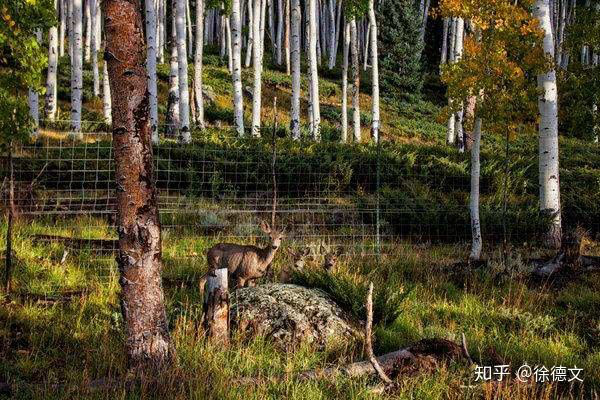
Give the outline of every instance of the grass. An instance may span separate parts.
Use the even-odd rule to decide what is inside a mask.
[[[124,373],[123,328],[118,299],[118,277],[112,257],[96,258],[90,250],[72,254],[62,263],[63,245],[33,243],[30,235],[43,229],[43,221],[22,221],[15,228],[15,254],[18,261],[14,277],[14,291],[0,309],[0,378],[16,386],[16,398],[161,398],[168,394],[169,398],[296,398],[301,399],[356,398],[379,398],[368,391],[375,381],[345,378],[304,382],[296,378],[301,371],[363,358],[360,349],[350,349],[345,354],[315,351],[307,345],[293,352],[281,353],[264,338],[247,339],[235,337],[229,349],[215,348],[205,342],[199,328],[201,304],[196,285],[197,279],[205,270],[204,251],[215,239],[166,229],[164,236],[164,273],[168,318],[178,357],[177,366],[163,377],[159,386],[114,387],[88,392],[81,383],[105,377],[117,377]],[[436,370],[403,377],[390,397],[435,399],[450,398],[554,398],[559,395],[581,399],[600,386],[600,289],[597,277],[578,277],[561,287],[531,282],[523,272],[521,258],[530,251],[523,248],[512,248],[508,270],[499,268],[500,253],[490,249],[491,268],[469,274],[459,273],[452,265],[454,261],[464,258],[468,249],[458,245],[421,245],[394,243],[390,256],[383,257],[378,265],[374,258],[343,257],[333,277],[316,279],[317,271],[313,271],[313,284],[329,291],[335,299],[345,292],[346,301],[339,302],[357,315],[363,313],[364,282],[373,281],[376,288],[376,309],[393,317],[376,325],[376,353],[382,353],[404,347],[422,338],[443,338],[459,341],[461,333],[465,333],[472,358],[483,365],[492,365],[495,353],[513,368],[522,364],[578,366],[584,369],[584,384],[579,386],[518,384],[514,379],[499,385],[475,383],[473,369],[463,364],[442,365]],[[85,218],[57,221],[52,232],[59,234],[78,232],[85,237],[114,237],[106,222]],[[241,377],[263,378],[264,382],[258,385],[232,385],[231,381]],[[81,291],[77,295],[55,302],[39,301],[39,294],[53,300],[72,291]],[[282,251],[275,261],[275,270],[290,261]],[[378,299],[397,295],[397,301],[378,306]],[[377,290],[387,295],[378,297]]]

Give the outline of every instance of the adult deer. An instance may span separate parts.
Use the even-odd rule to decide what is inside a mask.
[[[227,268],[230,280],[236,288],[254,285],[255,281],[264,275],[273,260],[285,234],[285,229],[280,231],[270,227],[268,223],[263,221],[259,224],[262,231],[271,239],[269,245],[264,248],[252,245],[244,245],[228,243],[219,243],[209,249],[207,253],[208,271],[200,280],[200,290],[203,291],[204,285],[206,278],[209,274],[213,274],[216,269]]]

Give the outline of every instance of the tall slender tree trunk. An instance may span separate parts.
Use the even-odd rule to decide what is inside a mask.
[[[110,126],[112,125],[112,105],[111,94],[108,71],[107,64],[106,60],[103,64],[103,114],[105,122]]]
[[[429,8],[430,4],[430,0],[425,0],[424,5],[422,16],[422,21],[419,34],[419,38],[422,44],[423,43],[424,43],[426,29],[428,18]]]
[[[65,33],[67,17],[67,8],[66,4],[67,0],[59,0],[60,16],[59,16],[58,39],[58,53],[59,57],[63,57],[65,52],[64,46],[65,38]]]
[[[328,8],[329,14],[329,44],[328,53],[329,57],[328,62],[328,67],[330,70],[334,68],[336,59],[336,54],[337,50],[336,45],[336,29],[337,27],[335,18],[336,10],[335,12],[336,4],[336,0],[329,0],[329,4]]]
[[[176,17],[174,11],[172,14],[172,26],[170,46],[170,66],[169,89],[167,111],[166,121],[167,127],[166,132],[169,137],[176,137],[178,134],[180,120],[179,115],[179,79],[178,68],[179,64],[178,59],[176,25]],[[176,0],[173,0],[173,6]]]
[[[349,62],[350,40],[350,24],[345,22],[344,27],[344,36],[342,74],[342,106],[341,113],[342,123],[341,138],[342,142],[347,143],[348,119],[348,107],[347,103],[348,91],[348,66]]]
[[[145,23],[146,31],[147,53],[146,61],[147,71],[148,87],[149,103],[150,127],[152,142],[156,144],[159,142],[158,123],[157,73],[156,68],[157,55],[156,46],[156,28],[157,24],[154,0],[145,0]]]
[[[360,72],[359,53],[358,34],[357,30],[356,19],[353,17],[350,22],[350,37],[351,45],[352,67],[352,96],[353,118],[353,131],[354,141],[358,143],[361,139],[360,107],[359,102]]]
[[[232,50],[232,37],[230,19],[231,18],[224,17],[225,27],[226,42],[228,61],[228,69],[231,74],[232,68],[233,59]],[[240,47],[241,45],[241,34],[240,36]]]
[[[311,131],[314,140],[320,141],[321,137],[320,128],[320,110],[319,85],[317,58],[318,25],[317,22],[317,0],[308,0],[309,4],[309,36],[310,40],[309,44],[310,64],[310,75],[311,97],[312,118]]]
[[[253,0],[248,0],[247,6],[248,12],[248,23],[249,27],[248,32],[248,42],[246,52],[245,62],[244,64],[247,69],[250,66],[252,58],[254,41],[254,11]]]
[[[73,20],[73,55],[71,61],[72,65],[71,76],[71,136],[78,139],[83,139],[83,134],[81,130],[82,91],[83,87],[82,71],[83,57],[82,18],[82,0],[72,0]]]
[[[244,136],[243,93],[241,71],[242,73],[241,59],[242,55],[241,48],[241,7],[240,0],[233,0],[232,3],[231,22],[232,30],[232,59],[232,74],[234,93],[234,122],[238,136]]]
[[[378,58],[378,30],[374,6],[374,0],[369,0],[369,17],[371,29],[371,53],[372,75],[372,136],[375,141],[378,142],[380,123],[380,110],[379,81]]]
[[[546,73],[538,75],[538,86],[541,92],[538,103],[540,115],[539,130],[539,174],[540,196],[540,210],[551,217],[551,223],[545,238],[546,245],[555,248],[560,248],[562,235],[559,174],[558,120],[557,89],[555,69],[551,69]],[[554,44],[551,25],[549,0],[536,0],[534,8],[534,16],[539,20],[540,26],[544,32],[543,47],[546,54],[549,58],[554,59]]]
[[[261,105],[262,73],[262,48],[265,42],[259,41],[255,41],[253,49],[253,68],[254,74],[253,87],[252,120],[252,135],[257,137],[261,135]],[[252,26],[254,30],[254,38],[261,38],[261,0],[254,0],[254,20]]]
[[[451,18],[450,31],[450,43],[448,47],[448,62],[453,64],[455,57],[455,51],[456,33],[458,24],[456,17]],[[454,144],[456,140],[455,125],[455,115],[453,112],[448,118],[446,142],[449,144]],[[452,106],[452,99],[448,96],[448,103],[451,108]]]
[[[146,373],[169,365],[174,359],[174,348],[169,335],[161,277],[162,264],[161,255],[161,231],[159,217],[149,122],[148,82],[144,64],[146,60],[140,0],[104,0],[105,23],[107,53],[112,55],[108,60],[108,70],[113,90],[112,94],[115,105],[113,128],[113,147],[115,163],[115,174],[117,185],[122,190],[117,190],[117,230],[119,234],[119,249],[117,259],[121,277],[121,307],[126,330],[126,348],[130,369]]]
[[[199,127],[202,131],[205,127],[204,118],[204,108],[202,86],[203,63],[204,29],[204,0],[196,0],[196,19],[195,17],[196,25],[195,44],[194,67],[194,87],[195,95],[196,121]]]
[[[91,36],[90,42],[91,50],[92,74],[93,76],[93,93],[94,97],[98,97],[100,94],[100,79],[99,74],[98,59],[97,55],[98,51],[98,44],[97,35],[99,31],[97,24],[99,21],[97,17],[99,4],[98,4],[97,0],[88,0],[90,4],[91,32],[90,36]]]
[[[284,38],[285,56],[286,72],[289,76],[291,72],[290,55],[290,23],[291,25],[290,16],[290,0],[285,0],[285,31]]]
[[[84,39],[85,37],[84,46],[84,56],[85,62],[91,62],[91,32],[92,28],[91,23],[91,5],[92,5],[90,0],[83,0],[85,19],[85,32]]]
[[[47,120],[54,121],[56,117],[57,107],[57,79],[58,53],[58,31],[56,26],[54,26],[49,29],[48,42],[48,67],[46,85],[45,116],[46,115]],[[57,0],[54,0],[55,8],[58,13],[58,4]]]
[[[475,119],[473,134],[473,145],[471,151],[471,183],[469,204],[471,221],[472,241],[472,246],[470,256],[469,258],[474,261],[478,261],[481,257],[482,245],[481,227],[479,213],[480,183],[480,156],[481,134],[482,120],[478,115]]]
[[[179,115],[180,121],[179,128],[180,140],[184,143],[191,143],[190,122],[189,97],[188,74],[187,46],[186,41],[186,0],[176,0],[176,21],[177,41],[178,63],[179,102]]]
[[[30,115],[34,122],[34,129],[32,135],[34,138],[38,136],[39,132],[39,96],[38,91],[32,88],[29,88],[28,93],[28,99],[29,109]],[[37,30],[36,35],[37,41],[41,43],[41,32]]]
[[[277,19],[276,42],[276,61],[277,65],[282,65],[283,61],[283,47],[284,25],[284,14],[283,4],[284,4],[282,0],[277,0]]]
[[[186,52],[189,56],[193,50],[193,37],[190,8],[189,1],[190,0],[184,0],[185,2],[185,20],[184,24],[186,29],[187,46],[187,50]]]
[[[65,0],[67,4],[67,15],[68,37],[68,46],[69,56],[72,62],[73,57],[74,39],[74,20],[73,16],[74,0]]]
[[[364,50],[363,63],[363,70],[366,71],[368,66],[368,62],[369,56],[368,58],[370,41],[371,29],[370,20],[369,20],[366,31],[365,38]]]
[[[300,0],[291,0],[291,11],[291,41],[290,45],[291,49],[291,63],[292,85],[291,114],[290,125],[290,129],[293,139],[298,140],[300,137],[300,93],[301,87],[300,72],[301,64],[300,60],[301,40],[301,11]]]
[[[441,53],[440,66],[446,64],[447,60],[448,48],[447,42],[448,43],[449,18],[447,17],[443,19],[442,44],[441,47]]]
[[[454,133],[457,140],[457,144],[459,152],[464,152],[464,146],[465,142],[463,126],[463,114],[464,114],[462,101],[459,109],[454,115]],[[458,62],[462,57],[464,38],[464,19],[458,17],[457,24],[455,42],[455,48],[453,54],[453,62]]]

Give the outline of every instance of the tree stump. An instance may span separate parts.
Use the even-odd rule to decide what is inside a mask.
[[[213,274],[208,274],[205,287],[204,311],[203,326],[206,333],[207,337],[212,343],[225,344],[229,344],[229,303],[228,280],[228,268],[216,269]]]

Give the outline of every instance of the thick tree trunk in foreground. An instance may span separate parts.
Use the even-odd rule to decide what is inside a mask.
[[[479,213],[480,183],[480,157],[481,131],[482,121],[480,117],[476,117],[473,133],[473,145],[471,151],[471,188],[469,205],[470,210],[472,237],[472,246],[470,256],[469,258],[474,261],[478,261],[481,257],[482,245],[481,227]]]
[[[378,37],[378,30],[374,7],[374,0],[369,0],[369,17],[371,29],[371,36],[370,41],[371,53],[372,75],[372,134],[373,140],[377,141],[379,136],[380,115],[379,98],[379,81],[378,58],[378,49],[377,45]]]
[[[292,138],[298,140],[300,137],[300,90],[301,86],[300,73],[301,73],[300,69],[301,65],[300,60],[300,50],[301,42],[300,38],[301,32],[301,8],[299,0],[291,0],[291,41],[290,45],[291,49],[291,64],[292,86],[291,112],[290,129]]]
[[[113,125],[113,143],[117,192],[117,228],[119,235],[119,251],[117,259],[121,276],[121,306],[126,328],[126,349],[130,367],[138,372],[163,367],[173,361],[174,350],[168,330],[161,276],[161,233],[159,221],[149,121],[148,84],[144,63],[146,59],[140,0],[104,0],[103,5],[105,14],[106,52],[114,106]]]
[[[232,5],[231,20],[232,34],[233,38],[232,42],[232,74],[234,93],[234,122],[238,136],[244,136],[244,131],[243,98],[241,70],[241,59],[242,55],[241,50],[241,18],[240,13],[241,7],[240,0],[233,0]]]
[[[540,115],[539,130],[539,174],[540,196],[540,210],[551,216],[551,225],[545,239],[546,245],[553,248],[560,248],[562,232],[561,225],[561,217],[559,171],[558,128],[557,86],[555,69],[552,69],[546,73],[538,76],[538,86],[541,92],[538,103]],[[543,47],[546,54],[549,58],[554,58],[554,46],[551,22],[549,0],[537,0],[534,9],[534,16],[539,20],[540,26],[544,31]]]

